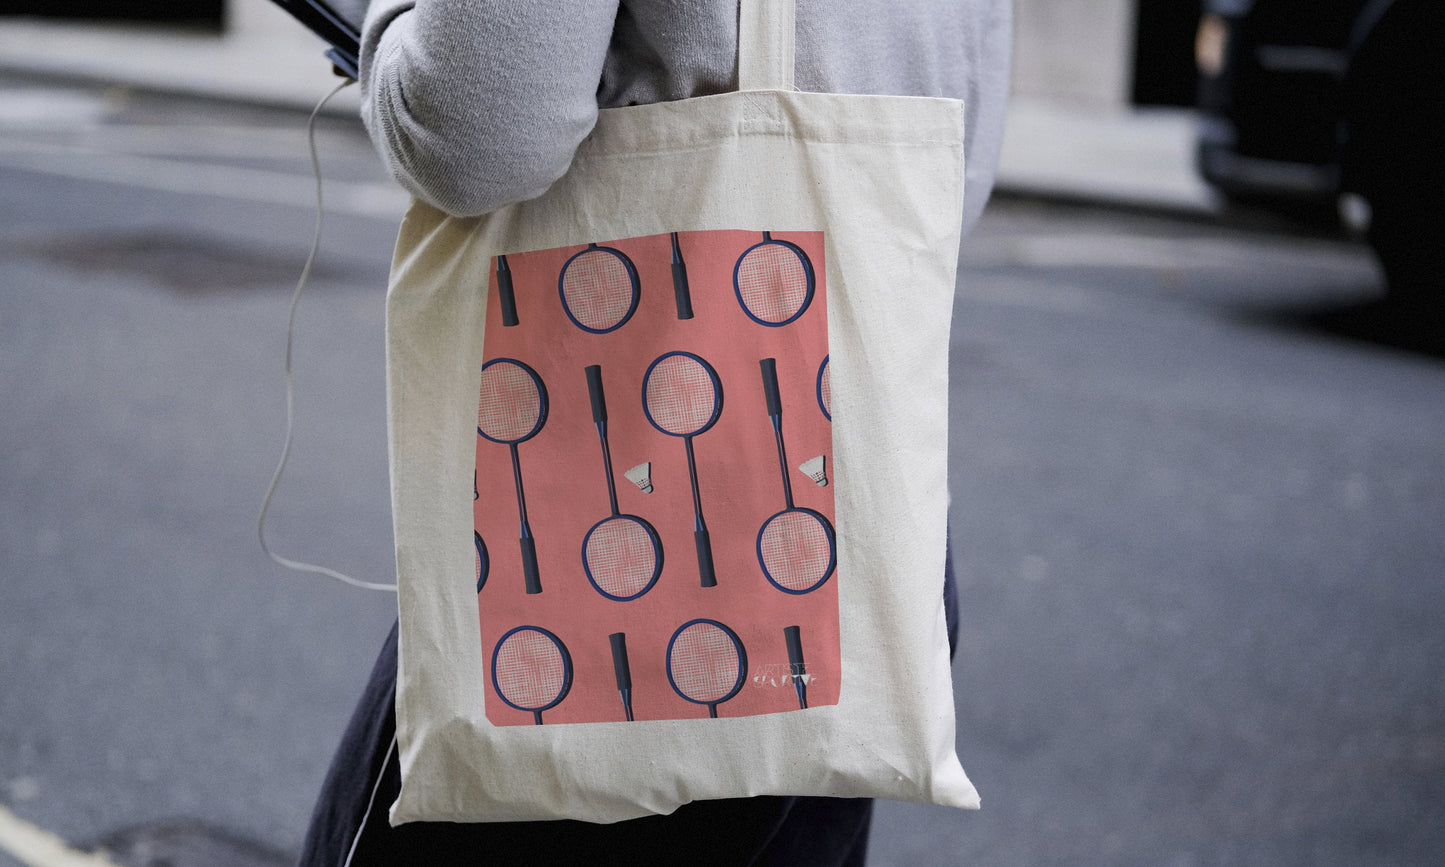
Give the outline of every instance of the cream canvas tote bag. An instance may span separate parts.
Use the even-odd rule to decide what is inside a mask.
[[[772,794],[880,797],[973,808],[978,799],[955,754],[953,701],[942,598],[945,541],[948,343],[963,194],[963,105],[947,99],[797,93],[792,88],[794,24],[792,0],[743,0],[740,21],[739,92],[602,112],[566,175],[544,195],[475,219],[454,219],[418,201],[404,218],[395,255],[387,305],[389,433],[399,584],[398,747],[403,781],[391,822],[565,819],[607,822],[669,812],[692,800]]]

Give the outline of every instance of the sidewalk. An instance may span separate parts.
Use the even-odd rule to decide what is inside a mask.
[[[232,25],[223,36],[188,33],[160,27],[97,24],[0,18],[0,70],[108,82],[148,89],[308,110],[338,82],[323,54],[325,45],[267,0],[237,0],[231,8]],[[1031,196],[1202,215],[1218,214],[1218,202],[1193,171],[1193,116],[1184,110],[1091,109],[1040,100],[1015,99],[1010,106],[998,175],[999,191]],[[328,105],[328,113],[353,115],[359,110],[355,88],[342,92]]]
[[[1218,215],[1223,207],[1217,196],[1199,177],[1194,168],[1195,114],[1184,109],[1092,110],[1034,100],[1013,99],[1009,107],[997,179],[998,190],[1032,196],[1201,215]]]
[[[242,101],[308,111],[340,81],[323,55],[328,46],[269,0],[232,0],[229,11],[230,24],[221,36],[156,25],[84,22],[0,17],[0,70],[82,80],[108,82],[150,90]],[[328,114],[357,114],[358,98],[354,88],[341,92],[328,106]]]

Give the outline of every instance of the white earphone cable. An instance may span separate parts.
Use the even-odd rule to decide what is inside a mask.
[[[285,468],[293,437],[294,415],[294,390],[292,361],[295,321],[298,304],[318,253],[322,234],[323,215],[322,182],[315,132],[317,117],[329,100],[354,81],[348,79],[329,92],[312,110],[307,123],[307,135],[311,162],[316,184],[316,211],[312,243],[291,299],[288,314],[284,369],[286,410],[285,435],[280,457],[262,502],[257,521],[257,533],[262,549],[271,560],[287,569],[325,576],[362,589],[396,592],[396,585],[363,581],[322,566],[288,559],[273,552],[267,543],[264,532],[266,515]]]

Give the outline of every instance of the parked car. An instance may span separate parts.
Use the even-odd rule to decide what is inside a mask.
[[[1445,288],[1445,3],[1440,0],[1205,0],[1196,42],[1201,121],[1197,158],[1201,177],[1230,198],[1300,215],[1334,215],[1343,195],[1359,206],[1356,220],[1369,225],[1367,236],[1383,264],[1392,297],[1428,291],[1431,307],[1440,308]]]
[[[1341,155],[1341,189],[1361,195],[1370,205],[1371,214],[1367,236],[1384,267],[1391,295],[1409,305],[1445,338],[1445,3],[1440,0],[1393,0],[1376,17],[1361,23],[1368,26],[1354,46],[1344,80]]]
[[[1392,297],[1429,298],[1432,308],[1442,308],[1445,286],[1445,0],[1205,0],[1195,45],[1199,76],[1198,173],[1229,198],[1308,217],[1335,215],[1342,198],[1357,205],[1355,220],[1368,224],[1367,237],[1383,264]]]
[[[1290,209],[1333,208],[1340,184],[1338,125],[1341,117],[1343,81],[1348,64],[1351,27],[1369,0],[1206,0],[1196,42],[1196,59],[1200,74],[1199,106],[1202,116],[1198,146],[1198,167],[1204,179],[1229,197]]]

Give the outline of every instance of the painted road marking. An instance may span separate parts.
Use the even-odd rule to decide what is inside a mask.
[[[29,867],[118,867],[113,861],[101,854],[81,852],[70,847],[58,835],[23,820],[0,804],[0,851],[13,857]]]

